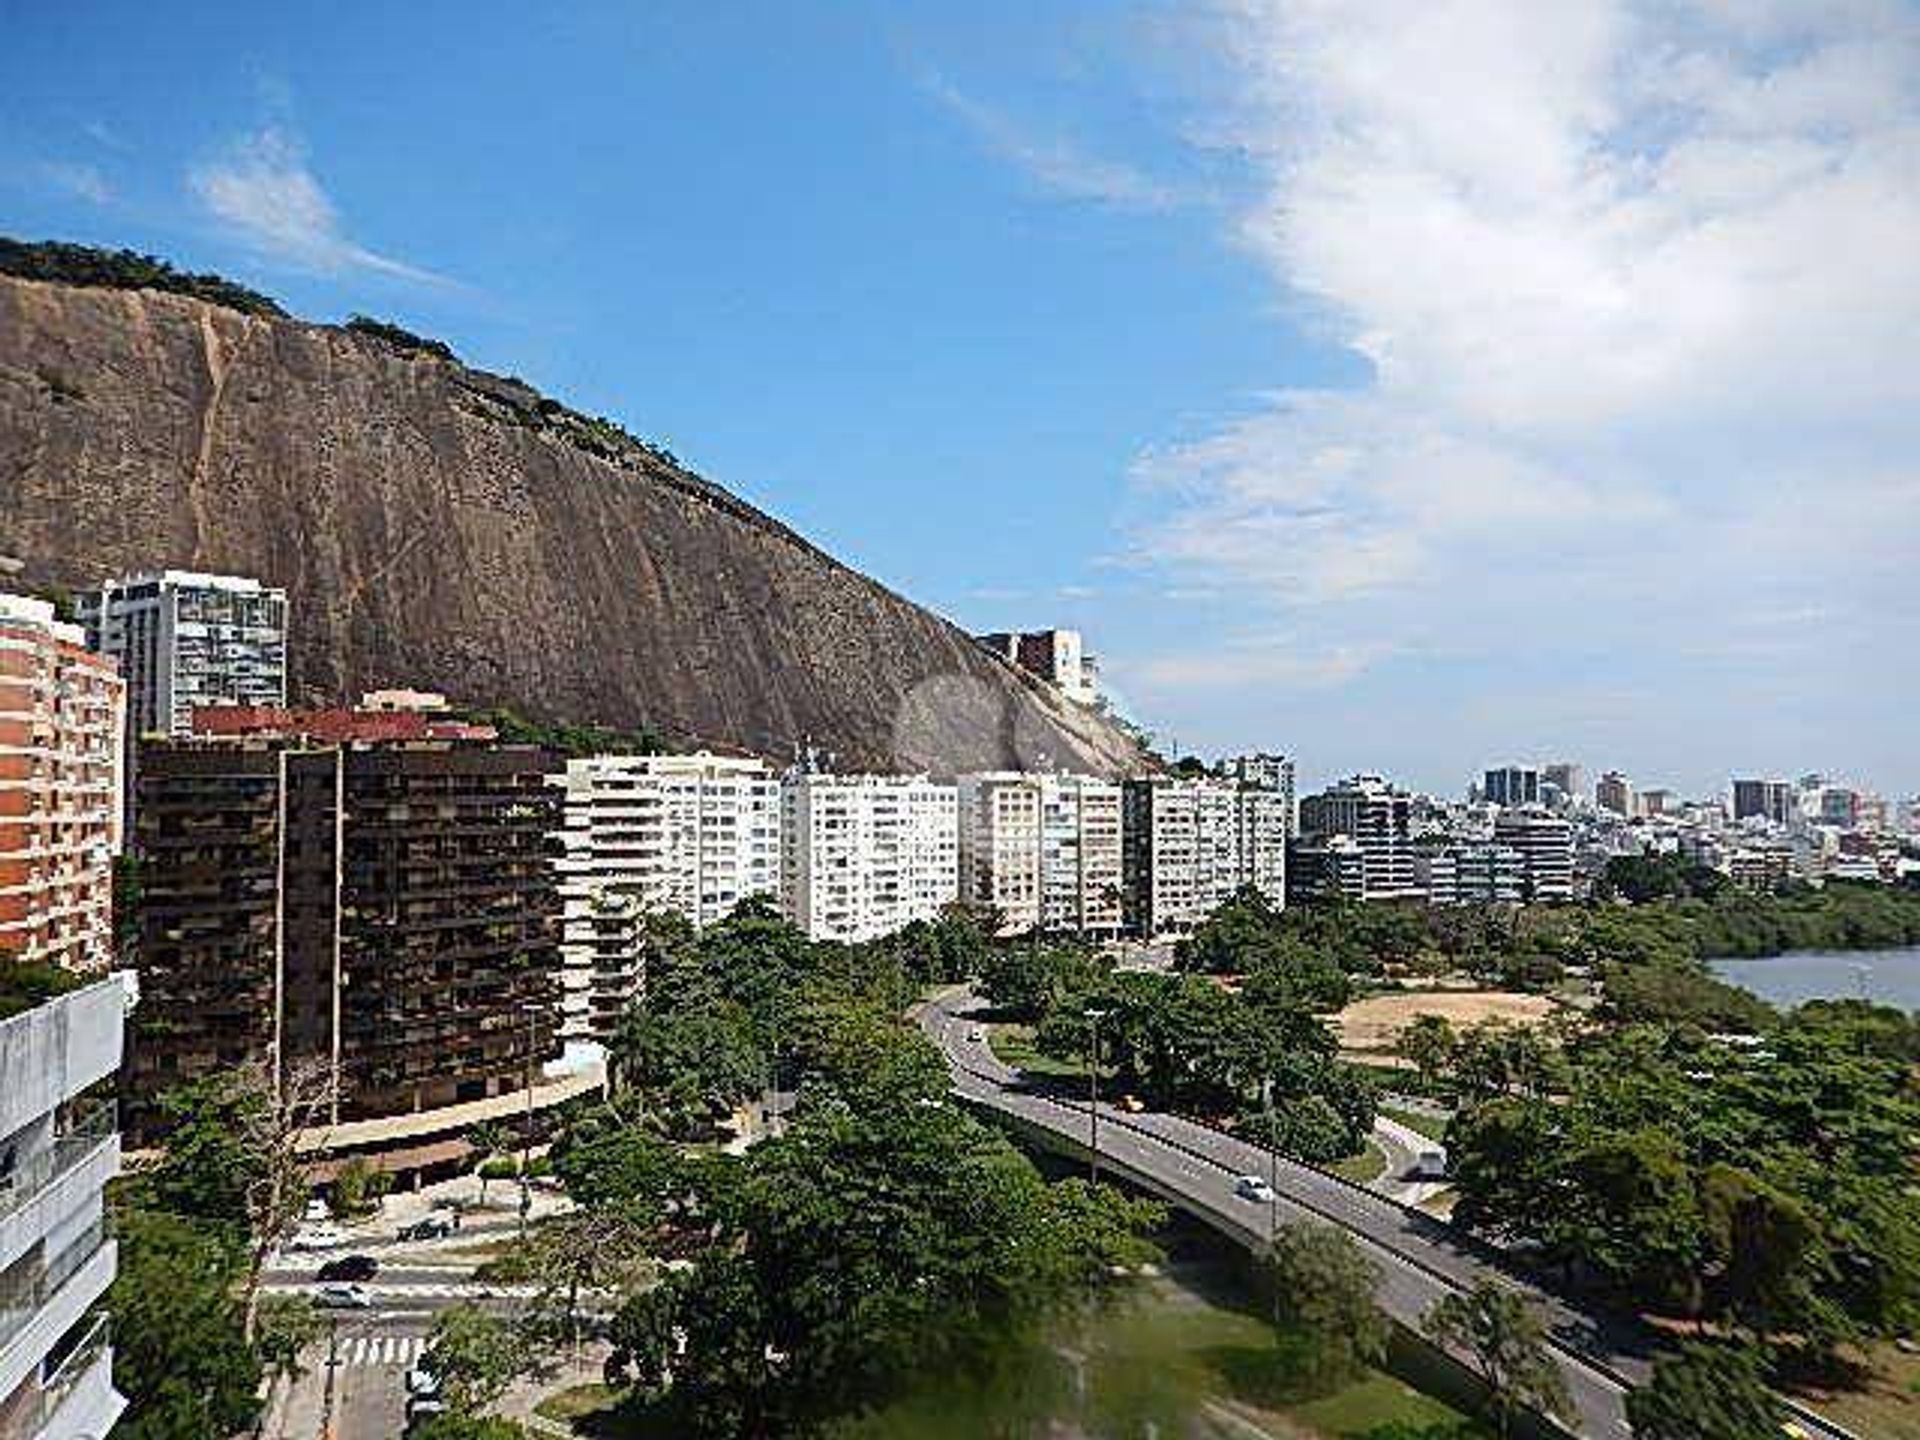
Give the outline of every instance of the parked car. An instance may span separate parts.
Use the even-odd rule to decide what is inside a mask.
[[[435,1210],[399,1230],[399,1239],[413,1241],[440,1238],[452,1235],[457,1227],[456,1217],[451,1211]]]
[[[352,1283],[333,1283],[319,1285],[314,1293],[314,1302],[317,1307],[325,1309],[366,1309],[371,1307],[372,1297],[370,1290],[364,1284]]]
[[[980,1044],[985,1042],[985,1030],[979,1026],[972,1026],[967,1033],[967,1042],[974,1044]]]
[[[1236,1180],[1235,1193],[1242,1199],[1261,1204],[1272,1204],[1277,1198],[1276,1193],[1266,1180],[1256,1175],[1243,1175]]]
[[[414,1427],[445,1413],[446,1407],[444,1400],[437,1396],[413,1396],[408,1399],[405,1412],[407,1429],[410,1433]]]
[[[308,1201],[302,1217],[307,1224],[322,1224],[332,1220],[332,1211],[327,1201],[316,1198]]]
[[[330,1222],[301,1226],[287,1242],[287,1249],[296,1251],[303,1250],[318,1250],[335,1248],[346,1243],[348,1238],[344,1232]]]
[[[363,1282],[372,1280],[378,1272],[379,1265],[377,1259],[363,1254],[355,1254],[328,1261],[320,1267],[317,1273],[317,1279],[323,1282]]]
[[[1412,1170],[1413,1177],[1420,1179],[1440,1179],[1446,1177],[1448,1165],[1448,1157],[1444,1148],[1436,1146],[1422,1148],[1418,1151]]]

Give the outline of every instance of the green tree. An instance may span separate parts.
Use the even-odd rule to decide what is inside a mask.
[[[1283,1343],[1291,1332],[1305,1342],[1297,1369],[1323,1389],[1336,1388],[1385,1356],[1390,1326],[1374,1300],[1381,1275],[1377,1266],[1364,1255],[1350,1234],[1326,1224],[1303,1222],[1278,1228],[1268,1258],[1269,1277],[1275,1289]]]
[[[1538,1308],[1521,1294],[1491,1279],[1481,1278],[1471,1290],[1451,1292],[1435,1302],[1423,1318],[1423,1329],[1440,1346],[1465,1354],[1488,1390],[1488,1407],[1501,1440],[1510,1435],[1515,1414],[1524,1407],[1554,1417],[1571,1419],[1572,1405],[1564,1377],[1547,1346],[1547,1325]]]
[[[533,1369],[538,1357],[524,1329],[512,1320],[463,1303],[441,1312],[433,1325],[421,1364],[441,1380],[450,1409],[469,1415],[477,1414],[497,1400],[514,1380]]]
[[[1786,1409],[1767,1384],[1761,1352],[1754,1346],[1720,1342],[1692,1342],[1656,1360],[1650,1382],[1627,1394],[1626,1410],[1635,1440],[1779,1440],[1787,1417]]]
[[[244,1231],[235,1224],[195,1219],[122,1205],[115,1216],[120,1243],[118,1272],[107,1299],[115,1320],[115,1381],[130,1403],[114,1434],[133,1440],[198,1440],[232,1434],[253,1423],[258,1413],[262,1366],[246,1338],[237,1290],[245,1274],[247,1247]]]
[[[410,1440],[525,1440],[529,1433],[524,1427],[502,1417],[476,1415],[454,1411],[449,1411],[438,1416],[431,1417],[406,1431]]]
[[[1453,1027],[1443,1015],[1419,1014],[1399,1032],[1395,1048],[1398,1056],[1414,1066],[1424,1089],[1430,1092],[1438,1089],[1443,1078],[1450,1073],[1458,1043]]]

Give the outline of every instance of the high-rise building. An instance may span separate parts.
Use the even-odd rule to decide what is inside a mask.
[[[888,935],[916,920],[930,920],[958,897],[958,788],[920,776],[796,772],[782,784],[782,902],[788,916],[814,939],[858,943]]]
[[[1294,759],[1283,755],[1257,752],[1228,758],[1222,762],[1221,773],[1237,780],[1244,786],[1268,790],[1278,793],[1282,798],[1289,838],[1297,835],[1296,770]]]
[[[1493,836],[1495,847],[1505,847],[1519,853],[1524,873],[1525,900],[1535,903],[1570,901],[1573,897],[1574,860],[1572,827],[1568,821],[1536,807],[1503,811],[1495,820]]]
[[[1553,762],[1544,766],[1541,773],[1543,783],[1552,785],[1569,799],[1579,799],[1584,792],[1585,777],[1582,766],[1571,762]]]
[[[1121,787],[1087,776],[1054,773],[988,772],[961,776],[959,783],[960,898],[967,903],[991,908],[1000,914],[1003,935],[1035,931],[1103,936],[1118,934],[1122,921]]]
[[[1639,811],[1633,785],[1624,775],[1616,771],[1610,770],[1602,774],[1595,787],[1595,802],[1598,807],[1623,818],[1635,818]]]
[[[58,621],[50,603],[0,593],[0,960],[37,961],[84,973],[104,972],[113,960],[112,886],[114,857],[121,848],[124,687],[112,661],[86,650],[80,628]]]
[[[0,1020],[0,1435],[27,1440],[76,1440],[107,1435],[127,1405],[114,1387],[110,1320],[100,1308],[116,1273],[117,1247],[106,1216],[104,1189],[119,1171],[121,1150],[112,1103],[96,1093],[119,1070],[131,976],[120,973],[53,998]]]
[[[1456,898],[1458,903],[1485,905],[1517,904],[1529,898],[1527,865],[1523,854],[1513,846],[1497,843],[1471,843],[1456,848],[1454,852],[1456,871]]]
[[[1671,790],[1663,788],[1653,788],[1642,792],[1639,799],[1639,809],[1641,814],[1648,817],[1653,817],[1667,814],[1675,802],[1676,797]]]
[[[1539,770],[1529,767],[1508,766],[1487,770],[1484,775],[1482,793],[1484,801],[1504,808],[1535,805],[1541,802],[1541,775]]]
[[[1751,818],[1762,818],[1774,824],[1785,826],[1791,823],[1797,807],[1792,786],[1787,781],[1766,779],[1735,779],[1732,786],[1733,818],[1736,822]]]
[[[1343,878],[1341,892],[1351,898],[1365,900],[1420,899],[1426,894],[1415,873],[1412,831],[1413,797],[1376,776],[1361,774],[1304,799],[1300,803],[1300,831],[1305,842],[1325,841],[1340,835],[1352,839],[1361,856],[1357,889]],[[1350,875],[1350,866],[1339,870],[1343,877]]]
[[[1098,663],[1095,657],[1085,652],[1080,631],[1054,628],[1028,632],[993,632],[976,637],[978,643],[1002,658],[1048,681],[1067,698],[1079,704],[1091,706],[1098,700]]]
[[[517,1114],[536,1067],[554,1055],[558,1013],[559,905],[551,852],[561,801],[545,751],[475,738],[390,739],[394,714],[284,714],[253,729],[142,745],[133,848],[142,869],[138,959],[143,996],[129,1070],[136,1103],[195,1075],[256,1063],[321,1078],[330,1094],[328,1138],[343,1145],[379,1141],[382,1164],[398,1169],[457,1160],[434,1149],[449,1126]]]
[[[78,613],[92,649],[118,660],[128,689],[127,723],[130,736],[190,733],[195,707],[220,705],[279,706],[286,704],[287,604],[285,592],[249,578],[169,570],[121,577],[75,597]]]
[[[1226,780],[1157,776],[1125,782],[1123,837],[1127,927],[1145,937],[1189,933],[1244,886],[1258,889],[1276,909],[1286,904],[1286,813],[1281,793]]]
[[[1456,847],[1426,844],[1415,850],[1414,867],[1416,881],[1424,890],[1427,903],[1438,906],[1451,905],[1460,902],[1458,852]]]
[[[600,755],[574,758],[554,780],[564,793],[562,852],[557,862],[563,911],[563,1041],[573,1046],[604,1042],[640,988],[644,916],[672,912],[699,928],[722,918],[751,895],[778,897],[780,886],[780,782],[763,761],[702,753],[687,755]]]

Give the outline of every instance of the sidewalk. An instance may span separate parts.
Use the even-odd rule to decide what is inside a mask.
[[[558,1440],[571,1440],[575,1433],[571,1426],[536,1415],[535,1408],[541,1401],[557,1392],[588,1384],[603,1383],[605,1359],[610,1349],[603,1341],[591,1341],[581,1344],[578,1362],[570,1358],[561,1360],[553,1371],[536,1379],[523,1379],[515,1382],[493,1409],[495,1413],[524,1426],[534,1433]]]

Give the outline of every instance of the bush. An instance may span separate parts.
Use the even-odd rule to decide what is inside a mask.
[[[400,350],[429,354],[448,361],[458,361],[455,352],[442,341],[423,337],[396,325],[357,313],[350,317],[343,328],[356,334],[370,337]]]
[[[177,270],[164,260],[125,249],[112,251],[58,242],[27,243],[0,236],[0,272],[21,278],[79,286],[155,290],[180,294],[257,316],[284,316],[284,310],[271,298],[215,274],[195,274]]]

